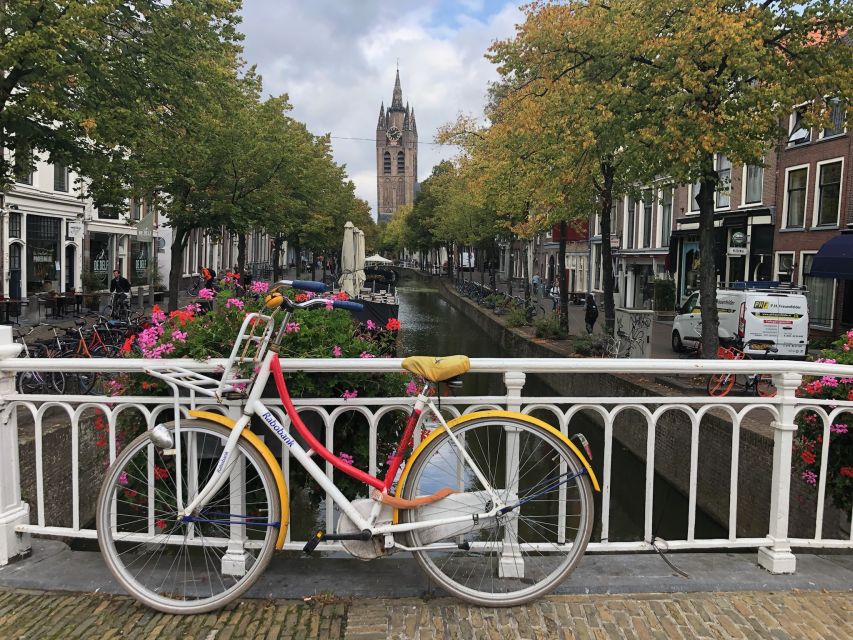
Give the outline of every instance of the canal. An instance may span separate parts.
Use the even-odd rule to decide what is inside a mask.
[[[515,355],[506,351],[483,331],[441,297],[435,281],[404,274],[396,287],[400,303],[399,316],[401,324],[401,356],[466,354],[470,357],[508,358]],[[610,541],[642,540],[643,535],[645,463],[614,440],[613,447],[613,475],[610,512]],[[685,539],[687,530],[688,510],[687,498],[663,478],[656,475],[654,501],[653,534],[664,539]],[[572,432],[583,432],[591,444],[594,456],[592,464],[597,476],[602,479],[604,442],[603,428],[585,416],[576,416],[571,423]],[[460,395],[504,395],[505,389],[501,374],[466,374]],[[695,534],[697,538],[725,537],[728,532],[702,512],[697,512]],[[525,396],[559,396],[541,375],[529,375],[523,390]],[[601,512],[600,494],[596,494],[596,514]],[[534,414],[541,419],[548,421],[548,414]],[[596,529],[594,540],[600,537]]]

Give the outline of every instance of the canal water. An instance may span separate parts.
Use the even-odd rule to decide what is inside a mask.
[[[400,303],[399,318],[401,325],[401,356],[418,355],[444,355],[463,354],[473,357],[507,358],[514,356],[492,340],[489,336],[441,297],[434,281],[404,275],[398,284],[397,291]],[[610,512],[610,541],[642,540],[644,527],[643,522],[645,498],[645,463],[614,440],[613,447],[613,475]],[[655,477],[653,534],[664,539],[683,539],[687,535],[688,499],[659,475]],[[603,477],[602,458],[604,447],[603,428],[584,416],[576,416],[570,425],[572,432],[583,432],[593,448],[593,468],[599,478]],[[466,374],[460,395],[504,395],[505,389],[501,374]],[[696,512],[696,538],[726,537],[727,533],[721,526],[701,512]],[[528,376],[523,391],[524,396],[559,396],[541,376]],[[601,510],[600,494],[596,494],[596,514]],[[535,414],[541,419],[548,420],[547,414]],[[600,539],[597,527],[593,539]]]

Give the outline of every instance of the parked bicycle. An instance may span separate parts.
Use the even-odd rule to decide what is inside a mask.
[[[198,295],[198,293],[203,287],[203,283],[201,275],[198,273],[194,273],[191,277],[189,286],[187,287],[186,292],[188,295],[193,297]]]
[[[720,373],[709,376],[707,384],[707,391],[710,396],[719,397],[726,396],[736,385],[743,394],[750,394],[763,397],[772,397],[776,395],[776,389],[773,383],[772,376],[768,374],[746,374]],[[718,358],[731,360],[751,359],[743,351],[734,347],[722,347],[718,347]],[[766,345],[766,354],[775,352],[776,348],[771,345]]]
[[[61,372],[47,371],[24,371],[17,374],[16,386],[19,393],[26,394],[61,394],[65,392],[65,377]],[[16,328],[14,332],[16,341],[22,346],[19,357],[32,358],[50,357],[51,355],[46,344],[35,342],[31,344],[26,342],[25,338],[34,332],[37,327],[31,327],[28,329]]]
[[[289,518],[287,492],[279,463],[261,439],[246,427],[256,415],[289,450],[290,460],[300,464],[341,510],[335,532],[318,531],[304,548],[309,554],[321,541],[340,541],[348,552],[364,560],[410,550],[427,575],[449,593],[474,604],[489,606],[520,605],[549,592],[570,574],[585,551],[593,526],[593,488],[600,488],[589,463],[589,446],[579,433],[584,452],[553,426],[527,415],[509,411],[477,411],[446,422],[433,399],[437,386],[464,374],[470,366],[467,356],[405,358],[403,368],[424,379],[383,479],[364,473],[324,447],[303,423],[288,394],[277,351],[294,310],[326,308],[323,297],[296,304],[276,288],[267,296],[265,312],[247,314],[220,379],[164,363],[146,370],[151,375],[217,400],[227,396],[244,396],[243,415],[236,422],[214,413],[191,410],[189,419],[158,425],[128,444],[107,471],[97,503],[98,538],[105,561],[118,582],[142,603],[167,613],[200,613],[222,607],[242,594],[258,579],[276,550],[283,547]],[[341,492],[322,461],[364,484],[366,498],[350,500]],[[260,400],[269,377],[273,378],[290,425],[284,423]],[[402,463],[420,420],[429,417],[440,425]],[[314,291],[326,290],[322,283],[283,280],[279,285]],[[354,310],[362,305],[337,299],[332,306]],[[307,449],[291,433],[289,425],[297,432]]]

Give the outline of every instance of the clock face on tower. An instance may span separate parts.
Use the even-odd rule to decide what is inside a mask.
[[[401,136],[401,131],[397,128],[393,126],[387,130],[386,136],[389,141],[395,142],[399,140]]]

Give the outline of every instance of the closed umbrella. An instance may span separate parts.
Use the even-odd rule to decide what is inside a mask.
[[[364,270],[365,262],[365,241],[364,232],[356,227],[355,232],[356,236],[355,241],[356,250],[355,261],[356,289],[359,293],[366,280],[366,275]]]
[[[355,283],[355,240],[354,227],[352,223],[348,221],[345,225],[341,256],[341,275],[339,281],[339,285],[342,291],[346,292],[350,297],[354,297],[357,290]]]

